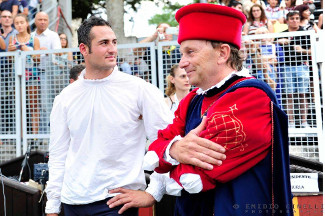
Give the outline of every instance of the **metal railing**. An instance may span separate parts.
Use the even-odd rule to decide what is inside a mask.
[[[321,150],[324,140],[322,125],[322,114],[321,81],[315,55],[316,51],[316,35],[312,32],[296,32],[294,33],[286,33],[248,36],[243,38],[243,49],[245,56],[244,64],[254,76],[268,83],[275,91],[282,108],[286,111],[293,123],[289,129],[290,143],[290,153],[319,161]],[[64,88],[69,84],[69,72],[71,67],[84,61],[78,49],[63,49],[59,50],[44,50],[23,52],[19,51],[11,53],[0,53],[1,63],[1,118],[0,141],[0,163],[20,155],[27,150],[27,146],[31,145],[33,150],[48,150],[50,128],[49,123],[49,118],[54,98]],[[175,40],[170,42],[137,44],[127,44],[119,45],[118,65],[121,70],[132,75],[140,77],[164,90],[166,86],[166,77],[172,65],[179,62],[180,58],[179,46]],[[290,38],[292,43],[302,44],[312,52],[298,54],[289,49],[290,44],[283,46],[278,40],[282,38]],[[291,68],[305,69],[304,74],[309,76],[301,81],[295,81],[289,77]],[[293,86],[301,86],[301,90],[297,92],[290,90]],[[304,119],[309,124],[310,128],[303,128]],[[307,41],[300,40],[306,37]],[[72,55],[73,59],[67,60]],[[307,111],[305,117],[303,112]]]

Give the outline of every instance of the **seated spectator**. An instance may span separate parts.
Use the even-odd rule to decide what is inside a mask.
[[[269,32],[273,33],[273,27],[272,25],[268,20],[265,14],[265,12],[261,5],[256,4],[252,6],[249,12],[249,16],[246,23],[245,24],[243,30],[243,34],[246,35],[253,35],[258,28],[262,27],[266,27],[269,31]]]
[[[312,21],[311,22],[310,17],[311,13],[309,8],[308,5],[307,5],[301,4],[303,5],[299,5],[294,8],[295,10],[299,11],[300,21],[300,26],[305,30],[315,30],[316,34],[319,30],[319,29],[317,25]]]
[[[269,5],[265,8],[265,14],[267,18],[273,25],[277,23],[275,22],[280,22],[278,23],[282,24],[284,23],[284,19],[283,12],[280,8],[278,4],[279,3],[278,0],[268,0]]]
[[[280,7],[281,9],[282,7],[283,12],[283,16],[286,17],[288,12],[294,10],[294,9],[296,5],[296,0],[285,0],[281,2]]]
[[[266,6],[263,0],[243,0],[241,1],[243,5],[243,11],[247,18],[248,16],[249,18],[249,13],[252,6],[256,4],[261,5],[261,6],[264,10],[266,7]]]
[[[176,65],[173,65],[168,76],[167,77],[167,87],[165,91],[166,96],[167,94],[167,98],[165,98],[165,100],[168,106],[173,113],[175,112],[178,106],[180,101],[188,94],[191,87],[191,86],[185,70],[180,68],[178,64],[174,64]]]
[[[74,82],[78,79],[79,76],[83,69],[84,71],[85,67],[85,66],[81,64],[80,64],[73,66],[70,70],[69,76],[69,80],[70,84]]]
[[[229,7],[231,7],[239,11],[243,12],[243,10],[242,3],[238,1],[231,1],[229,5]]]
[[[18,0],[2,0],[0,4],[0,12],[5,11],[3,10],[7,10],[11,12],[13,17],[15,17],[16,16],[18,12],[18,8],[19,4]]]
[[[38,61],[39,55],[30,56],[32,55],[27,55],[25,73],[26,71],[26,77],[27,101],[28,109],[31,115],[31,131],[34,135],[38,133],[39,115],[38,99],[39,91],[38,87],[39,85],[39,78],[37,70],[34,66],[34,61]],[[31,31],[28,20],[27,16],[23,14],[18,14],[14,19],[14,25],[18,32],[15,36],[11,36],[9,40],[9,44],[8,51],[15,51],[19,50],[23,51],[38,50],[40,49],[40,44],[38,38],[34,37],[34,35],[31,35]]]

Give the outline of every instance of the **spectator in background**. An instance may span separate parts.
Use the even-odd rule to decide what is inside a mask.
[[[31,116],[31,130],[32,134],[37,134],[39,129],[39,104],[38,100],[39,90],[39,79],[38,72],[34,65],[34,61],[38,61],[39,56],[37,55],[31,56],[33,55],[27,55],[26,60],[25,70],[26,84],[26,89],[28,112]],[[35,38],[35,35],[32,35],[27,16],[23,14],[18,14],[14,19],[14,25],[18,32],[16,35],[10,37],[8,51],[15,51],[19,50],[23,51],[40,50],[40,44],[38,38]]]
[[[311,22],[310,17],[311,13],[308,5],[301,4],[303,5],[299,5],[294,8],[295,10],[299,11],[300,21],[300,26],[305,30],[315,30],[316,34],[319,30],[319,29],[317,25],[312,21]]]
[[[267,18],[273,25],[277,22],[281,23],[282,24],[284,23],[284,19],[283,12],[280,8],[278,4],[280,2],[277,0],[268,0],[269,5],[265,8],[265,14]]]
[[[298,98],[300,109],[300,128],[311,128],[307,121],[308,108],[308,103],[306,95],[309,91],[310,79],[308,63],[311,52],[310,45],[310,41],[307,36],[294,36],[289,38],[282,38],[278,39],[278,43],[282,45],[284,53],[285,58],[284,73],[285,77],[285,81],[283,90],[287,95],[287,112],[289,119],[289,128],[295,128],[294,103],[294,94],[298,94]],[[288,30],[283,32],[290,32],[305,31],[300,25],[300,17],[298,11],[288,11],[287,18]]]
[[[69,43],[67,35],[64,33],[59,33],[59,36],[62,49],[63,48],[69,48]],[[63,54],[62,53],[61,58],[63,58],[69,61],[73,61],[73,56],[71,52],[67,52]]]
[[[0,112],[1,120],[1,127],[3,133],[10,132],[10,128],[13,128],[14,126],[11,119],[14,119],[14,114],[9,110],[15,110],[15,106],[14,102],[15,98],[15,83],[13,82],[15,75],[12,68],[13,64],[8,62],[8,57],[2,56],[0,59],[0,82],[1,94],[0,92],[1,102]],[[0,51],[4,52],[8,51],[9,41],[10,37],[18,32],[12,27],[13,21],[12,14],[9,10],[5,10],[0,13],[0,21],[2,25],[1,27],[2,31],[1,32],[1,36],[5,43],[5,49]]]
[[[243,12],[243,10],[242,3],[238,1],[231,1],[229,5],[229,7],[231,7],[241,12]]]
[[[25,14],[28,18],[29,14],[28,1],[26,0],[19,0],[19,12]]]
[[[19,33],[13,28],[12,27],[13,21],[13,17],[11,12],[7,10],[5,10],[1,12],[1,17],[0,19],[2,27],[1,25],[3,32],[1,32],[1,36],[2,36],[4,40],[6,45],[6,50],[4,51],[8,51],[9,40],[10,36],[14,35],[17,33]]]
[[[283,13],[284,17],[286,17],[288,12],[294,10],[294,9],[296,5],[296,0],[286,0],[282,1],[281,3],[282,6],[283,4],[282,2],[286,2],[284,4],[286,6],[281,7],[283,8]]]
[[[70,69],[69,78],[69,82],[70,84],[77,80],[79,76],[83,69],[84,71],[85,67],[85,66],[81,64],[79,64],[74,66]]]
[[[51,55],[47,54],[42,54],[41,57],[39,66],[40,76],[40,100],[41,104],[40,121],[40,132],[45,133],[49,133],[49,117],[53,100],[51,90],[54,73],[52,66],[52,60]],[[35,19],[36,30],[31,34],[34,34],[36,38],[38,38],[40,42],[40,50],[46,50],[61,49],[61,44],[59,36],[57,33],[48,29],[49,19],[48,15],[44,12],[37,12]]]
[[[277,82],[277,58],[275,49],[275,45],[272,42],[272,38],[265,38],[261,39],[256,39],[249,44],[249,52],[252,57],[255,64],[256,69],[256,74],[252,74],[259,79],[264,81],[269,84],[271,88],[275,91],[276,90]],[[261,27],[256,30],[255,34],[268,34],[269,32],[265,27]]]
[[[132,75],[132,71],[131,69],[130,62],[126,61],[128,60],[124,58],[122,58],[122,62],[123,62],[120,66],[121,71],[122,71],[128,74]]]
[[[0,12],[1,12],[5,10],[7,10],[11,12],[13,17],[15,17],[17,15],[18,11],[19,4],[18,0],[2,0],[0,4]]]
[[[169,68],[174,64],[178,63],[181,57],[179,50],[176,46],[172,45],[173,46],[164,46],[163,48],[162,57],[163,61],[162,63],[163,67],[163,71],[168,73]],[[157,41],[157,42],[172,41],[173,37],[173,35],[167,33],[167,29],[171,27],[169,24],[165,23],[160,23],[154,33],[154,34],[146,38],[139,42],[140,43],[145,43]],[[148,72],[151,71],[151,64],[150,60],[151,52],[150,48],[146,48],[140,47],[138,48],[134,48],[134,54],[144,60],[149,67],[149,71],[145,71],[145,75],[144,73],[143,77],[145,80],[149,80],[149,76]],[[153,71],[153,73],[156,72],[158,76],[158,58],[156,58],[156,67],[157,71]],[[157,49],[154,51],[156,52],[156,56],[158,56]]]
[[[173,113],[175,112],[178,106],[180,101],[188,94],[191,87],[187,74],[185,70],[179,67],[179,64],[174,64],[176,65],[173,65],[168,76],[167,77],[167,87],[165,91],[166,96],[167,94],[167,98],[165,98],[165,100],[168,106]]]
[[[244,0],[242,1],[241,1],[243,5],[243,11],[247,18],[248,16],[249,18],[249,12],[252,6],[256,4],[260,5],[264,10],[266,7],[266,6],[263,0]]]
[[[73,61],[72,53],[70,52],[64,52],[53,55],[53,62],[55,66],[52,70],[54,71],[54,85],[51,89],[55,90],[50,92],[51,96],[51,100],[53,100],[57,94],[58,95],[62,90],[62,89],[68,85],[68,76],[70,68],[72,67]],[[59,36],[62,48],[68,48],[68,40],[67,35],[63,33],[59,33]]]
[[[262,6],[257,4],[256,4],[251,7],[247,21],[244,26],[243,30],[243,34],[246,35],[253,35],[257,29],[261,27],[266,27],[272,34],[273,30],[273,27],[271,22],[269,22],[265,14],[265,12]]]

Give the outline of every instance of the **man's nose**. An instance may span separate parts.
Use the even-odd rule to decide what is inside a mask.
[[[186,68],[189,64],[189,62],[183,57],[182,57],[179,63],[179,65],[181,69]]]

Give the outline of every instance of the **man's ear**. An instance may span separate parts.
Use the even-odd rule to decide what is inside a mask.
[[[219,51],[218,63],[221,64],[226,64],[230,56],[231,49],[229,45],[227,44],[221,44],[218,51]]]
[[[85,56],[89,54],[89,47],[86,45],[82,43],[79,45],[79,49],[82,55]]]

